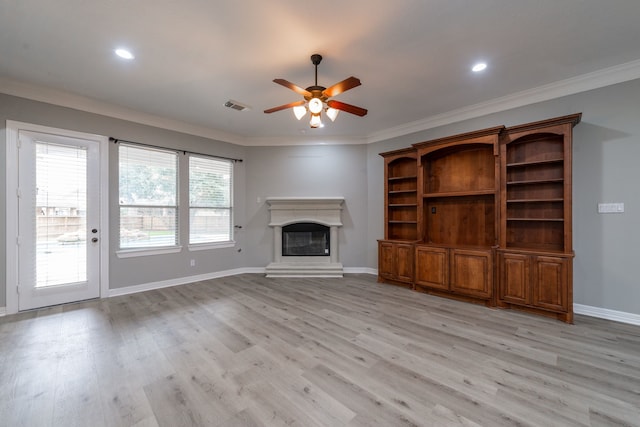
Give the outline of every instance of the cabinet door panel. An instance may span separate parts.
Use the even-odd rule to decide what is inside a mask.
[[[393,279],[395,275],[394,272],[394,244],[387,242],[379,242],[379,253],[378,268],[378,272],[381,277],[389,279]]]
[[[503,253],[499,257],[499,298],[507,302],[517,304],[530,304],[529,282],[530,272],[530,259],[528,255]]]
[[[448,249],[420,246],[416,246],[415,256],[416,272],[416,284],[429,287],[447,290],[449,289],[448,282]]]
[[[396,279],[405,282],[409,282],[409,283],[413,281],[413,246],[404,244],[396,244],[396,249],[395,258],[397,270],[396,271]]]
[[[465,295],[481,297],[490,297],[493,282],[492,277],[493,267],[491,253],[483,251],[469,250],[451,249],[451,276],[450,285],[452,290]]]
[[[539,307],[555,311],[567,311],[568,266],[568,262],[565,258],[557,257],[539,256],[535,258],[535,271],[533,285],[533,304]]]

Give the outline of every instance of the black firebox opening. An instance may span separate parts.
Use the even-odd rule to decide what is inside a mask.
[[[282,227],[282,256],[330,256],[330,228],[321,224],[311,223],[296,223]]]

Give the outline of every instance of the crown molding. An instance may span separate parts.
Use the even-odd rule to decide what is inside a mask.
[[[0,76],[0,92],[10,95],[78,110],[155,127],[187,134],[241,145],[245,145],[243,137],[233,134],[168,118],[150,114],[86,97],[59,90],[10,79]]]
[[[367,137],[343,137],[337,136],[315,137],[301,136],[299,137],[245,137],[243,141],[243,145],[248,146],[270,146],[315,145],[362,145],[367,143]]]
[[[367,139],[367,143],[373,143],[450,124],[528,105],[599,88],[640,78],[640,59],[630,62],[596,71],[498,98],[447,112],[371,134]]]
[[[567,79],[447,112],[373,133],[364,137],[341,137],[337,136],[323,137],[246,137],[155,115],[149,114],[59,90],[0,77],[0,93],[6,94],[115,118],[164,129],[245,146],[335,145],[373,143],[503,111],[640,78],[640,59]]]

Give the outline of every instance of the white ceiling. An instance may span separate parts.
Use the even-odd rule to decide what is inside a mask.
[[[623,64],[636,63],[640,58],[640,0],[327,0],[321,1],[207,0],[0,0],[0,78],[5,86],[50,89],[82,99],[167,119],[166,123],[180,123],[229,137],[225,139],[335,137],[364,139],[444,113]],[[352,75],[361,79],[362,85],[334,98],[369,109],[369,114],[362,118],[344,113],[321,129],[310,129],[307,120],[296,121],[290,109],[267,115],[262,110],[301,99],[296,93],[272,82],[273,78],[284,78],[304,88],[314,83],[314,71],[309,56],[319,52],[324,58],[318,69],[318,84],[327,87]],[[114,48],[128,46],[137,58],[128,63],[113,55]],[[229,98],[253,107],[242,113],[222,106]],[[477,75],[469,69],[478,60],[488,61],[489,69]]]

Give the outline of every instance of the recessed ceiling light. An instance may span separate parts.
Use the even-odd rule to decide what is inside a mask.
[[[484,70],[487,68],[487,64],[483,62],[479,62],[481,63],[477,63],[472,67],[472,71],[475,72],[479,72]]]
[[[129,50],[121,48],[119,48],[115,50],[116,55],[124,59],[131,60],[135,58],[134,56]]]

